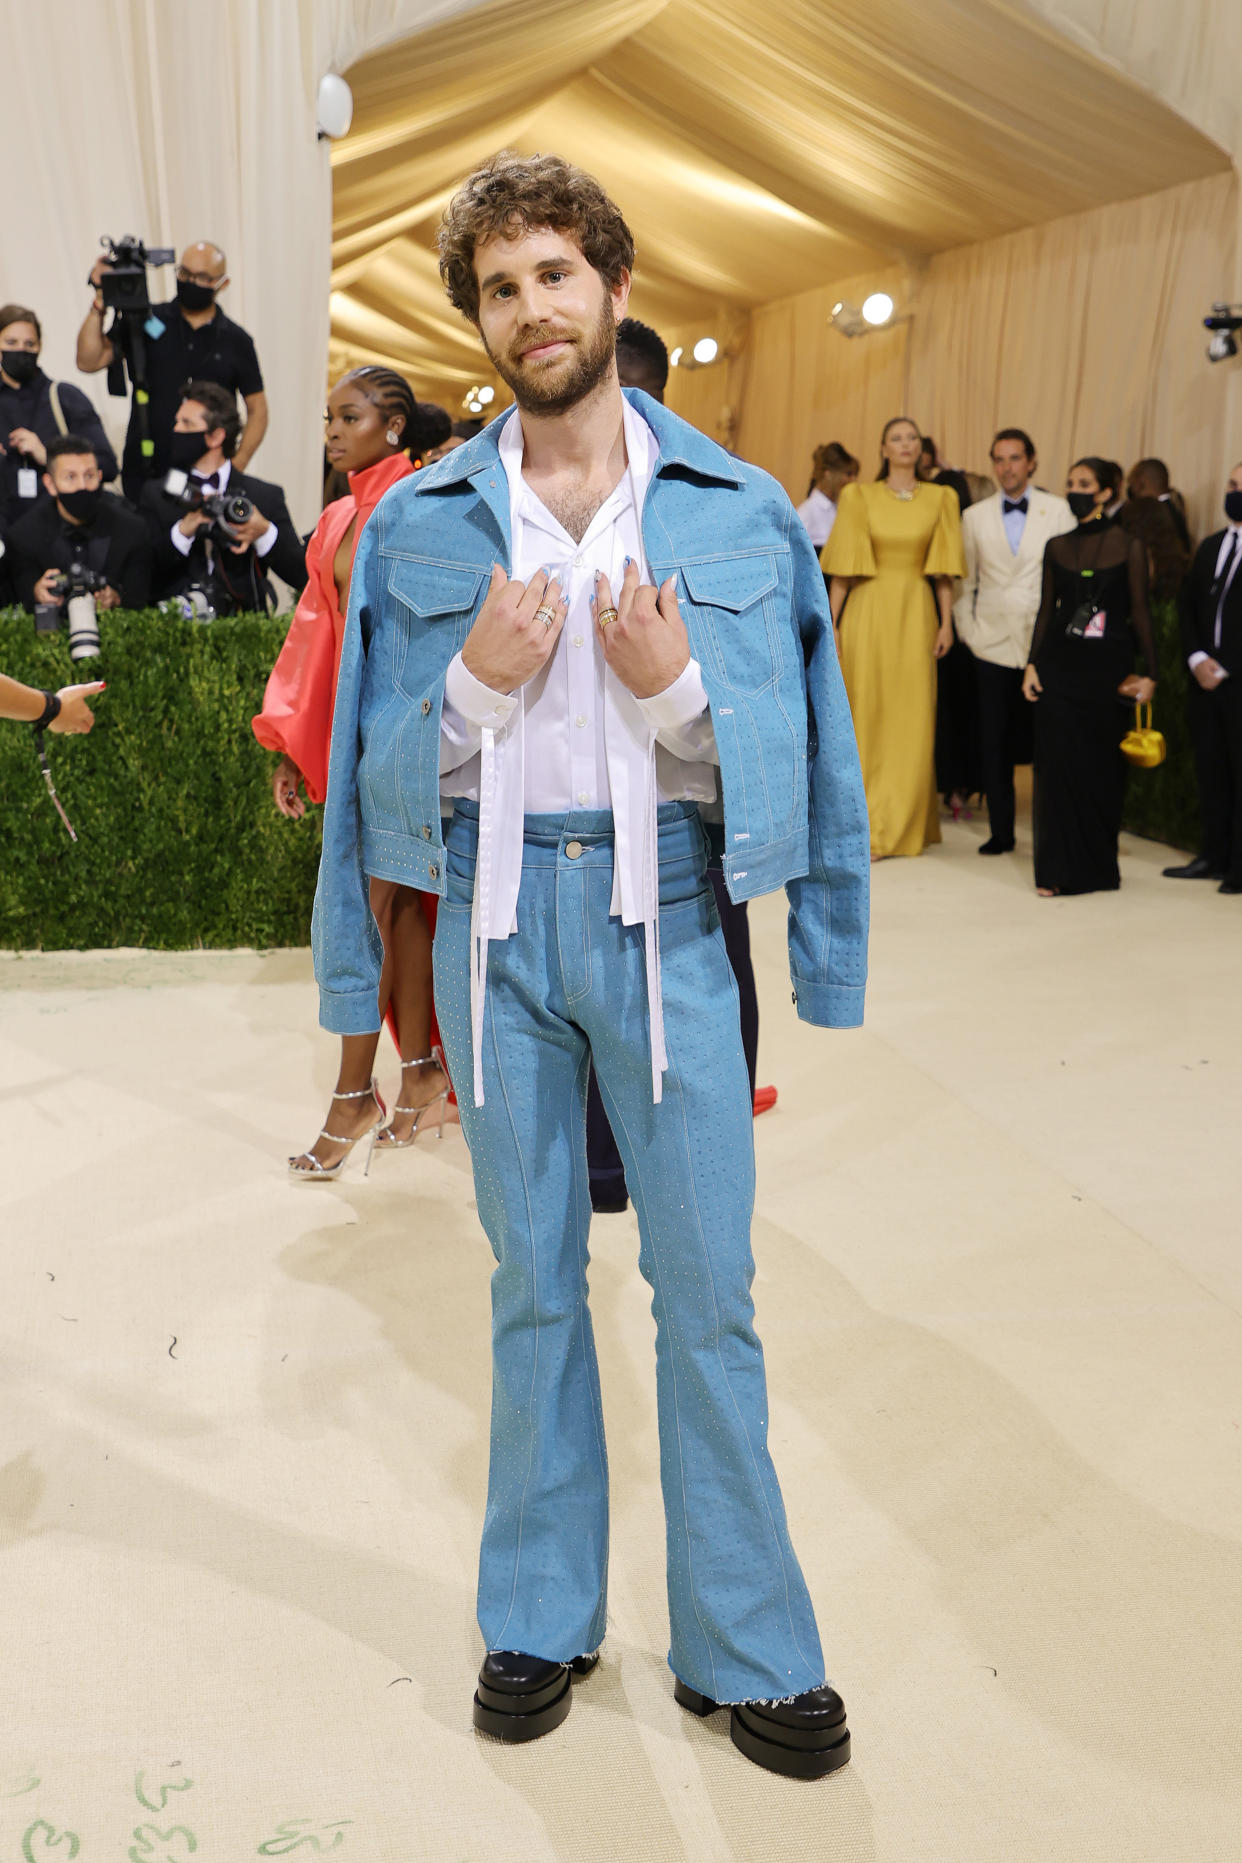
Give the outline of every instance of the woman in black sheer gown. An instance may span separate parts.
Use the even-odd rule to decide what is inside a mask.
[[[1122,701],[1149,702],[1155,690],[1155,645],[1148,603],[1148,565],[1145,547],[1104,514],[1113,495],[1106,461],[1085,457],[1070,468],[1067,499],[1079,523],[1076,531],[1051,539],[1045,552],[1042,597],[1023,683],[1025,698],[1036,703],[1034,769],[1034,859],[1037,890],[1043,897],[1119,888],[1118,850],[1126,767],[1119,745],[1129,722]],[[1146,666],[1146,678],[1134,674],[1136,638]]]

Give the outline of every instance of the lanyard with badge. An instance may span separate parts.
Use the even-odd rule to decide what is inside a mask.
[[[1107,617],[1106,611],[1094,593],[1092,586],[1096,572],[1096,567],[1078,569],[1079,600],[1065,627],[1065,635],[1070,639],[1099,640],[1105,637]],[[1095,561],[1098,567],[1099,552],[1097,549]]]

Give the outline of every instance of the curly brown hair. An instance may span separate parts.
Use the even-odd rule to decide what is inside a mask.
[[[479,290],[473,262],[476,246],[498,236],[515,237],[523,231],[548,229],[569,234],[610,289],[634,266],[634,240],[619,209],[593,177],[557,156],[539,154],[526,158],[512,151],[502,151],[464,180],[448,205],[438,235],[440,273],[452,304],[472,322],[478,324]]]

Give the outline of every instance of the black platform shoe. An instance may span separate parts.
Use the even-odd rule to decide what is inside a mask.
[[[487,1654],[480,1672],[473,1705],[473,1724],[478,1730],[510,1743],[536,1739],[556,1729],[568,1716],[572,1702],[572,1677],[588,1675],[598,1663],[598,1653],[582,1656],[566,1665],[519,1653],[495,1652]]]
[[[812,1779],[822,1777],[845,1765],[850,1759],[850,1737],[843,1701],[833,1688],[825,1684],[782,1703],[750,1702],[732,1705],[730,1732],[734,1744],[749,1759],[768,1770],[788,1776]],[[696,1716],[707,1717],[721,1705],[677,1680],[673,1692],[678,1703]]]

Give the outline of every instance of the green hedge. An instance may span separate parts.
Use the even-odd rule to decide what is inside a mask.
[[[1186,719],[1188,671],[1182,650],[1175,605],[1168,603],[1153,606],[1160,674],[1152,722],[1164,733],[1168,748],[1167,760],[1155,770],[1132,769],[1129,774],[1123,819],[1126,829],[1177,848],[1198,852],[1201,834],[1197,787]]]
[[[45,737],[56,786],[80,840],[72,844],[47,794],[27,727],[0,724],[0,797],[5,823],[0,873],[0,948],[64,949],[139,946],[161,950],[307,944],[319,855],[320,811],[293,823],[277,814],[269,786],[275,759],[255,742],[250,726],[290,617],[241,616],[201,625],[148,611],[101,616],[102,655],[95,660],[71,663],[65,633],[37,638],[30,615],[0,612],[0,670],[27,683],[51,689],[86,678],[105,678],[109,689],[95,702],[96,724],[90,735]]]
[[[289,622],[287,617],[243,616],[202,625],[147,612],[104,615],[100,660],[72,665],[65,635],[36,637],[29,615],[0,612],[0,671],[49,689],[87,676],[107,679],[90,736],[46,738],[56,784],[80,840],[71,844],[44,788],[27,728],[0,725],[0,796],[5,824],[0,876],[0,949],[83,949],[125,945],[161,949],[257,947],[306,944],[319,856],[320,813],[313,809],[297,824],[278,815],[269,793],[273,758],[257,744],[249,727]],[[1185,675],[1172,608],[1158,610],[1162,675],[1155,720],[1168,738],[1170,757],[1158,770],[1131,772],[1125,818],[1128,830],[1183,848],[1198,848],[1197,796],[1185,726]]]

